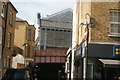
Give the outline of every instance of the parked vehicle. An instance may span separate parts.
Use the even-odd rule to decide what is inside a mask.
[[[26,69],[7,69],[2,79],[3,80],[27,80],[25,74],[26,76]]]

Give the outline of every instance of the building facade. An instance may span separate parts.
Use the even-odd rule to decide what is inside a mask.
[[[14,39],[14,35],[15,23],[16,15],[17,11],[11,2],[1,2],[1,19],[0,17],[1,21],[0,19],[1,22],[0,22],[2,29],[1,27],[2,35],[2,42],[1,40],[2,44],[2,53],[1,57],[2,63],[1,62],[2,68],[1,66],[2,70],[1,68],[2,71],[2,74],[4,74],[4,73],[8,67],[11,67],[12,61],[12,57],[14,45],[13,43]]]
[[[40,24],[38,28],[39,33],[38,36],[39,41],[38,44],[38,48],[36,48],[35,53],[35,62],[38,67],[38,71],[37,75],[40,75],[38,76],[39,80],[41,78],[47,78],[56,79],[65,78],[64,69],[66,57],[66,53],[68,48],[71,47],[72,35],[72,16],[73,14],[71,9],[68,9],[61,11],[51,15],[49,15],[44,18],[40,19],[41,20],[37,19],[40,21]],[[46,66],[47,64],[49,67],[49,68]],[[62,75],[57,75],[60,74]]]
[[[72,11],[71,9],[67,9],[62,11],[61,11],[57,13],[50,15],[49,15],[46,17],[42,19],[40,19],[39,30],[36,32],[38,32],[39,42],[37,43],[40,43],[40,46],[45,48],[45,46],[54,47],[67,47],[71,46],[72,36],[71,38],[72,32]],[[38,20],[39,22],[39,19]]]
[[[2,75],[1,76],[2,72],[2,62],[1,62],[2,60],[2,53],[3,49],[2,51],[3,45],[3,36],[4,32],[3,34],[4,31],[2,30],[5,30],[5,15],[6,17],[5,11],[6,11],[5,7],[5,3],[0,1],[0,7],[1,5],[0,12],[0,64],[1,64],[0,67],[0,79]]]
[[[119,1],[113,2],[115,1],[99,1],[101,2],[94,1],[86,2],[82,1],[78,1],[76,4],[75,10],[73,16],[74,16],[73,23],[73,33],[72,50],[71,59],[68,55],[68,60],[71,60],[71,65],[67,65],[71,67],[70,77],[73,78],[88,78],[91,80],[95,79],[93,78],[98,78],[102,80],[108,80],[112,79],[114,80],[119,78],[119,76],[118,76],[120,72],[118,70],[120,69],[118,66],[120,65],[119,62],[119,57],[118,57],[120,54],[119,54],[120,38],[119,34],[120,30],[119,25],[119,12],[120,14],[119,7]],[[85,64],[84,57],[87,57],[87,64],[86,62],[87,68],[86,70],[85,68],[86,66],[83,64]],[[87,27],[87,38],[89,39],[85,39],[85,33]],[[118,50],[118,52],[116,54],[115,50]],[[85,73],[85,69],[87,73],[86,75]],[[87,42],[88,40],[88,44]],[[67,68],[66,70],[68,70]],[[70,56],[70,53],[69,54]],[[114,73],[111,73],[112,72]]]
[[[15,30],[14,45],[20,48],[21,50],[22,48],[22,54],[26,61],[26,63],[24,64],[29,65],[29,62],[32,61],[33,61],[34,50],[35,36],[35,29],[34,25],[29,25],[28,22],[22,19],[18,18],[16,18]]]
[[[41,34],[42,32],[41,37],[41,46],[45,46],[58,47],[67,47],[71,46],[71,41],[72,37],[69,35],[72,35],[72,26],[71,28],[72,24],[71,22],[67,22],[55,21],[46,20],[42,19],[41,26],[42,24],[41,30]],[[64,27],[61,27],[62,26]]]

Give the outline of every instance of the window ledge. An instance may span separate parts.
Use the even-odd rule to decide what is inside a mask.
[[[112,37],[120,37],[120,34],[110,34],[107,36]]]
[[[5,18],[4,17],[4,14],[2,13],[1,12],[1,17]]]

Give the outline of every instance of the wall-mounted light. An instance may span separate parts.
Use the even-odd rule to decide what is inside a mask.
[[[28,46],[28,43],[24,43],[23,46]]]
[[[88,25],[88,29],[90,27],[94,28],[96,26],[96,22],[95,18],[91,17],[89,13],[86,13],[85,18],[85,22],[83,23]]]

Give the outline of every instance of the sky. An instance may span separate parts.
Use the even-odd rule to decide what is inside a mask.
[[[21,18],[25,20],[30,24],[32,25],[35,24],[37,16],[37,13],[41,13],[41,16],[44,17],[47,15],[53,14],[62,10],[69,8],[73,9],[74,7],[75,1],[73,0],[10,0],[13,4],[17,10],[18,11],[17,16],[17,17]]]

